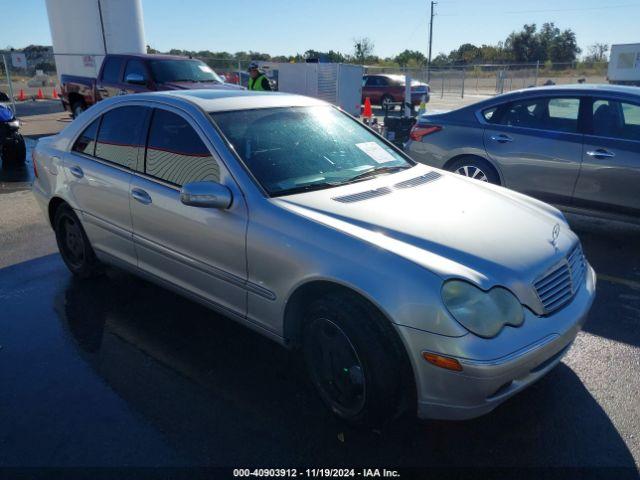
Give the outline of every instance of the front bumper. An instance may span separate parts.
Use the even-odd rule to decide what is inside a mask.
[[[418,417],[457,420],[473,418],[488,413],[506,400],[542,377],[557,365],[570,347],[585,321],[595,295],[596,276],[590,265],[583,284],[571,303],[553,315],[539,318],[527,310],[524,324],[519,328],[507,327],[494,339],[485,339],[469,334],[459,337],[447,337],[403,326],[396,326],[407,349],[415,372],[418,401]],[[463,368],[461,372],[450,371],[427,363],[422,357],[423,352],[437,353],[458,359]]]

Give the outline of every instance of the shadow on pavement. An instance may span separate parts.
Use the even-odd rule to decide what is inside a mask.
[[[182,458],[199,465],[365,465],[486,467],[507,466],[589,466],[634,468],[634,459],[608,417],[570,368],[562,364],[547,377],[485,417],[465,422],[405,421],[379,432],[350,429],[337,421],[324,408],[306,382],[298,357],[264,338],[189,301],[126,274],[115,272],[110,277],[82,283],[71,279],[55,296],[55,311],[67,336],[76,344],[77,351],[101,378],[138,414],[157,429]]]
[[[640,226],[629,225],[615,222],[610,222],[574,216],[570,218],[574,230],[580,237],[586,256],[598,275],[597,297],[583,330],[599,336],[626,343],[635,346],[640,346]]]

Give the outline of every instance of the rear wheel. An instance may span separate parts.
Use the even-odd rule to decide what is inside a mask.
[[[72,116],[75,120],[80,114],[86,110],[86,106],[83,101],[78,100],[73,103],[71,107],[72,112]]]
[[[390,110],[394,109],[394,106],[391,106],[391,104],[394,100],[392,96],[386,94],[381,97],[380,106],[384,109],[388,108]]]
[[[71,207],[65,204],[61,204],[57,209],[54,218],[54,229],[59,250],[64,262],[72,273],[81,278],[88,278],[96,276],[102,273],[101,265],[97,258],[86,234],[77,216]]]
[[[500,179],[498,174],[494,167],[485,160],[481,158],[472,156],[464,156],[448,165],[447,169],[452,172],[474,179],[498,185],[500,185]]]
[[[311,304],[305,319],[302,342],[305,361],[310,378],[323,401],[332,412],[342,419],[357,425],[380,425],[401,411],[405,394],[406,378],[403,374],[405,366],[402,348],[391,327],[378,311],[364,300],[341,293],[327,295]]]

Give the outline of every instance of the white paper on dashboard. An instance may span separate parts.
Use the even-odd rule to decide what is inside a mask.
[[[356,148],[357,147],[378,163],[385,163],[395,161],[396,159],[393,155],[383,148],[376,142],[365,142],[356,144]]]

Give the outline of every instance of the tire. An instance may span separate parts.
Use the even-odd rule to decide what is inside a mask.
[[[447,170],[465,176],[497,185],[501,184],[499,175],[494,167],[488,162],[480,157],[470,156],[464,156],[447,165]]]
[[[56,239],[60,253],[64,262],[70,271],[78,277],[83,279],[95,277],[102,273],[102,266],[98,260],[86,234],[77,216],[71,207],[66,204],[61,204],[56,210],[54,218],[54,228]]]
[[[380,103],[380,105],[383,109],[384,108],[386,103],[393,102],[394,102],[394,100],[392,96],[388,94],[384,94],[381,98]],[[395,105],[394,107],[389,107],[389,110],[391,110],[395,109]]]
[[[380,426],[401,413],[406,406],[413,380],[404,349],[396,333],[386,319],[369,303],[353,295],[342,293],[331,293],[311,303],[304,320],[302,332],[302,349],[308,374],[316,390],[324,403],[335,415],[353,425],[368,426]]]
[[[6,139],[2,146],[1,157],[2,155],[3,166],[16,165],[24,164],[26,160],[26,147],[24,139],[21,134],[15,132],[12,136]]]
[[[86,106],[83,101],[76,101],[72,104],[71,108],[72,114],[72,118],[77,118],[80,114],[86,110]]]

